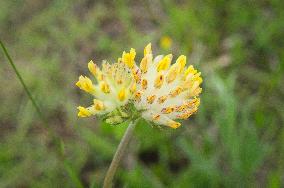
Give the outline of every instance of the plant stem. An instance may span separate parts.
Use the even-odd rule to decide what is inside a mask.
[[[135,126],[138,121],[138,120],[134,121],[131,121],[127,129],[124,134],[123,138],[121,140],[114,156],[111,163],[109,168],[106,174],[104,181],[103,188],[110,188],[112,185],[112,181],[118,166],[126,150],[126,148],[133,134]]]
[[[4,53],[8,60],[8,61],[12,67],[18,78],[24,89],[32,103],[36,110],[39,116],[44,120],[46,119],[44,119],[39,107],[32,96],[32,95],[26,85],[22,77],[16,67],[5,46],[1,40],[0,41],[0,45],[2,48]]]
[[[73,169],[72,168],[71,164],[69,163],[65,157],[63,151],[62,153],[62,148],[60,148],[60,145],[62,145],[63,141],[57,134],[48,124],[48,122],[45,116],[42,114],[38,104],[33,97],[30,91],[26,85],[21,75],[12,59],[7,50],[4,44],[0,38],[0,45],[4,53],[4,54],[8,60],[20,82],[24,89],[24,90],[28,96],[28,97],[31,101],[36,111],[41,119],[43,123],[43,124],[48,131],[53,141],[54,139],[55,143],[56,147],[57,145],[57,150],[56,150],[58,157],[63,159],[64,165],[64,167],[74,184],[78,186],[76,187],[83,187],[83,185],[80,180],[78,176],[77,177]]]

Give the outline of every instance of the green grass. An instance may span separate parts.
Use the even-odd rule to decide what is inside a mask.
[[[115,186],[120,187],[196,187],[283,187],[284,155],[284,88],[283,84],[284,64],[283,48],[284,44],[284,8],[280,0],[262,1],[174,1],[170,0],[160,1],[80,1],[69,0],[49,1],[22,0],[18,1],[0,0],[0,37],[8,50],[14,62],[47,122],[49,128],[45,128],[44,124],[25,92],[15,73],[1,51],[0,60],[0,187],[100,187],[113,154],[127,125],[109,126],[94,118],[84,119],[77,119],[76,106],[89,103],[91,97],[81,92],[74,85],[80,74],[87,74],[87,62],[92,59],[98,62],[104,59],[115,62],[124,49],[136,48],[139,58],[143,54],[142,49],[148,42],[152,42],[155,54],[172,52],[176,56],[180,54],[188,55],[189,62],[201,71],[204,79],[200,108],[197,114],[184,123],[178,130],[152,128],[144,122],[140,122],[135,131],[135,135],[128,152],[115,178]],[[162,49],[159,45],[160,38],[167,35],[174,41],[171,49]],[[55,138],[49,133],[49,129],[54,132]],[[55,140],[61,140],[61,145]]]

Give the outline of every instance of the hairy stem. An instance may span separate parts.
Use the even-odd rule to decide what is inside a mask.
[[[133,134],[135,126],[138,120],[134,121],[131,121],[127,129],[124,134],[123,138],[122,138],[114,156],[111,163],[109,168],[106,174],[104,181],[103,188],[110,188],[112,185],[112,181],[113,179],[118,166],[126,150],[128,144]]]

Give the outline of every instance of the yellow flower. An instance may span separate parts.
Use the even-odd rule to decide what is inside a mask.
[[[164,48],[162,49],[167,50],[171,48],[172,44],[172,39],[168,36],[163,36],[160,40],[160,44],[161,48]]]
[[[88,64],[88,68],[94,77],[96,82],[85,76],[80,76],[79,80],[76,84],[79,88],[94,96],[93,104],[87,108],[80,106],[78,108],[79,112],[78,117],[88,117],[92,115],[102,115],[106,114],[106,122],[113,124],[122,122],[126,118],[133,118],[141,117],[156,124],[165,125],[174,128],[178,128],[181,124],[175,119],[186,119],[196,112],[200,103],[199,95],[202,90],[200,86],[202,82],[201,73],[194,69],[192,65],[186,67],[186,56],[182,55],[177,58],[175,63],[171,64],[174,55],[170,54],[165,56],[160,55],[153,58],[151,43],[144,48],[144,55],[139,66],[136,65],[135,60],[136,53],[135,49],[131,48],[130,52],[123,52],[122,57],[118,59],[118,63],[110,64],[104,61],[101,69],[91,61]]]
[[[178,128],[181,124],[174,120],[179,119],[186,119],[196,112],[200,103],[200,99],[198,97],[202,90],[199,85],[202,83],[201,73],[199,73],[191,65],[186,68],[186,56],[182,55],[178,57],[175,63],[171,65],[172,58],[173,58],[171,54],[165,56],[159,55],[153,59],[153,56],[150,43],[145,47],[144,56],[140,64],[140,68],[134,65],[132,72],[136,78],[136,91],[134,94],[134,105],[138,111],[141,111],[141,114],[144,119],[151,121],[157,124],[164,125],[174,128]]]
[[[134,60],[133,49],[131,55],[124,55],[124,60],[128,62],[119,61],[118,63],[110,64],[105,61],[102,64],[102,70],[91,60],[88,64],[88,68],[94,77],[95,83],[90,78],[82,76],[79,77],[79,80],[76,84],[79,88],[88,93],[92,94],[94,97],[93,104],[86,108],[81,106],[78,107],[79,112],[78,113],[78,117],[88,117],[92,115],[101,115],[109,113],[127,104],[132,95],[135,86],[135,82],[132,76],[131,71],[129,67]],[[118,118],[117,114],[115,114],[116,118],[111,117],[107,122],[112,122],[115,120],[121,120],[121,118]]]
[[[130,52],[129,53],[123,52],[122,58],[122,62],[126,64],[129,68],[133,68],[134,64],[135,64],[134,60],[136,55],[135,49],[131,48]]]

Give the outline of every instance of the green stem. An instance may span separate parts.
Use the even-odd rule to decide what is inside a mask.
[[[6,57],[7,57],[8,61],[12,67],[24,89],[32,103],[40,117],[43,119],[44,119],[41,112],[39,107],[32,96],[25,83],[22,77],[16,67],[5,46],[1,40],[0,39],[0,44]]]
[[[71,179],[77,187],[83,187],[83,185],[80,180],[78,176],[76,175],[74,170],[72,168],[71,164],[65,158],[64,154],[62,151],[62,149],[59,150],[59,146],[62,145],[63,142],[61,138],[52,130],[48,124],[47,120],[43,114],[42,114],[40,109],[36,102],[32,96],[32,95],[25,83],[16,66],[8,52],[5,46],[1,40],[0,41],[0,45],[2,48],[5,56],[7,57],[8,61],[12,67],[25,91],[32,103],[43,123],[43,124],[48,131],[52,139],[53,140],[54,140],[57,147],[57,150],[56,150],[58,157],[63,159],[64,165],[65,168]]]
[[[109,168],[106,174],[104,181],[103,188],[110,188],[112,185],[112,181],[113,179],[118,166],[125,152],[131,138],[133,134],[136,123],[137,125],[138,120],[135,121],[131,121],[127,129],[124,134],[123,138],[122,138],[114,156],[111,163]]]

